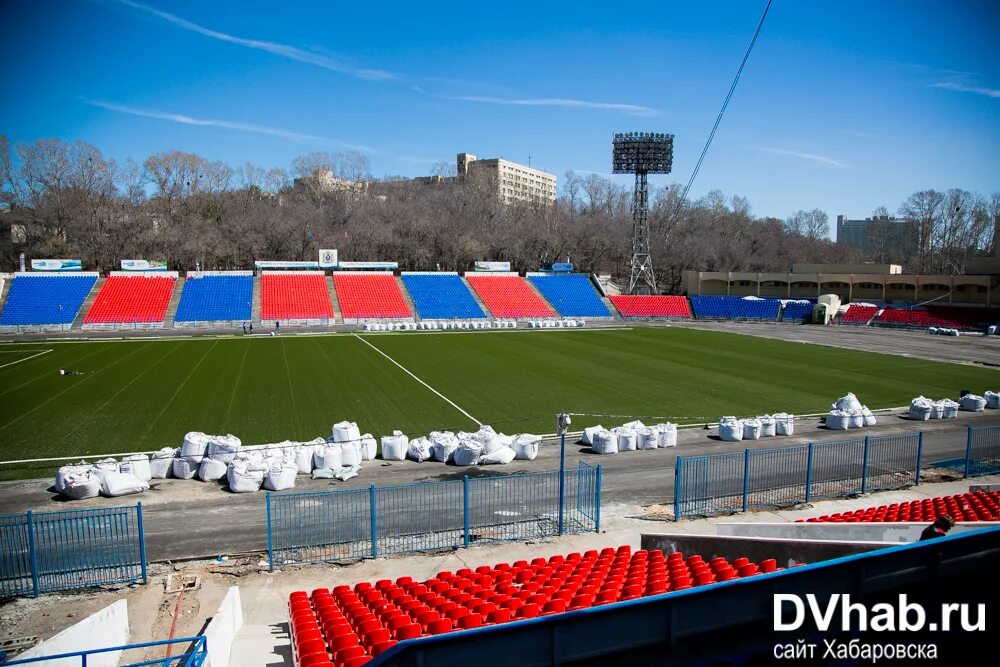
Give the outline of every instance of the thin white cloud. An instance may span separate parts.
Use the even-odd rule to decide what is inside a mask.
[[[796,151],[767,147],[759,147],[759,150],[769,153],[778,155],[794,157],[802,159],[821,163],[839,167],[846,167],[849,165],[826,156]]]
[[[309,64],[354,77],[368,80],[381,81],[396,79],[399,75],[385,70],[368,68],[357,68],[346,64],[334,57],[309,51],[289,45],[274,42],[244,38],[214,30],[180,17],[133,0],[115,0],[121,4],[142,11],[186,30],[222,41],[267,52],[286,58]]]
[[[930,87],[935,88],[961,92],[971,93],[985,96],[996,99],[1000,97],[1000,89],[981,86],[970,85],[956,81],[942,81],[931,84]]]
[[[556,98],[515,99],[485,96],[447,96],[448,99],[463,101],[502,105],[577,108],[620,111],[635,115],[659,115],[659,110],[644,106],[624,103],[596,102],[576,99]]]

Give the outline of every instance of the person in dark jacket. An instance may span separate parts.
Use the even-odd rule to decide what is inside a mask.
[[[923,530],[921,534],[920,541],[941,537],[946,535],[949,530],[954,526],[954,520],[948,515],[940,515],[934,522]]]

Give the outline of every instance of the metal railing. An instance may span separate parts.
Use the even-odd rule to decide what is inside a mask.
[[[207,639],[203,634],[195,637],[180,638],[72,652],[6,661],[0,663],[5,667],[9,665],[21,665],[78,658],[81,667],[87,667],[89,657],[98,654],[114,652],[121,652],[160,646],[171,646],[175,644],[192,644],[184,653],[124,665],[120,667],[143,667],[156,664],[160,667],[201,667],[205,662],[208,655],[207,648]]]
[[[706,516],[758,508],[785,506],[825,498],[918,485],[923,443],[923,433],[873,436],[849,440],[719,454],[676,458],[674,510],[675,520],[688,516]],[[1000,426],[998,428],[992,456],[1000,455]]]
[[[1000,473],[1000,426],[994,426],[968,427],[966,454],[963,471],[965,477],[972,477]]]
[[[293,563],[337,561],[460,547],[483,542],[529,540],[566,534],[599,531],[602,469],[580,461],[577,470],[567,469],[564,475],[564,500],[560,503],[558,471],[476,477],[466,476],[459,480],[332,491],[266,494],[268,556],[270,568]]]
[[[50,512],[27,512],[23,514],[0,515],[0,598],[28,595],[38,596],[42,593],[147,580],[146,557],[141,502],[134,506]]]

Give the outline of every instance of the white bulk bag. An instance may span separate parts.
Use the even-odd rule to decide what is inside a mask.
[[[540,436],[529,434],[520,434],[514,438],[512,446],[515,453],[515,458],[519,460],[534,460],[537,456],[541,440]]]
[[[611,435],[617,438],[617,448],[618,452],[631,451],[635,451],[637,447],[637,436],[635,431],[630,428],[622,427],[616,427],[611,429]]]
[[[241,460],[236,460],[228,466],[227,475],[227,479],[229,490],[234,493],[256,492],[260,489],[265,473],[264,469],[251,468],[251,463]]]
[[[91,470],[87,470],[81,472],[69,474],[64,481],[64,486],[62,492],[63,495],[71,499],[84,499],[98,496],[100,491],[102,482]]]
[[[375,460],[378,449],[378,443],[374,436],[370,433],[366,433],[361,436],[360,442],[358,444],[362,462],[365,461]]]
[[[483,465],[490,464],[499,464],[506,465],[513,461],[516,457],[516,453],[513,448],[506,446],[501,446],[492,452],[482,454],[479,458],[479,464]]]
[[[314,453],[313,469],[327,469],[342,467],[342,457],[343,445],[336,443],[328,443],[325,445],[317,448]]]
[[[442,432],[432,431],[429,436],[431,444],[431,452],[434,460],[447,463],[455,451],[459,446],[459,440],[454,433],[446,431]]]
[[[860,428],[864,426],[865,419],[860,409],[849,413],[849,428]]]
[[[847,395],[839,399],[833,404],[832,409],[839,410],[845,412],[860,410],[861,406],[860,402],[854,394],[849,392]]]
[[[657,444],[658,448],[676,447],[677,443],[677,425],[670,422],[658,424],[652,427],[656,433],[657,437]]]
[[[621,428],[625,429],[629,429],[637,432],[641,429],[645,427],[644,423],[638,420],[637,420],[623,424]]]
[[[312,471],[313,459],[315,451],[315,447],[311,445],[303,445],[295,449],[295,459],[297,472],[306,475]]]
[[[1000,409],[1000,393],[991,391],[986,391],[984,395],[986,402],[986,407],[990,409]]]
[[[406,450],[408,457],[418,462],[422,462],[431,458],[432,454],[431,452],[432,446],[429,440],[423,437],[419,437],[410,441]],[[385,449],[383,449],[383,456],[385,453]]]
[[[656,431],[649,427],[644,427],[636,430],[637,444],[637,449],[642,450],[647,450],[656,449],[658,446],[658,436]]]
[[[179,449],[167,447],[153,453],[150,463],[150,467],[152,478],[159,479],[164,479],[172,476],[172,461],[179,454]]]
[[[501,448],[503,444],[499,439],[496,433],[490,425],[482,425],[479,430],[474,436],[477,441],[482,445],[484,454],[489,454]]]
[[[191,457],[197,456],[202,457],[206,455],[208,447],[211,437],[201,432],[188,432],[184,437],[181,448],[180,456]]]
[[[230,434],[225,436],[210,436],[207,452],[207,456],[218,461],[221,461],[227,464],[231,462],[234,458],[241,445],[240,439]]]
[[[198,471],[203,457],[185,457],[181,456],[173,459],[172,468],[172,476],[179,479],[193,479]]]
[[[507,435],[501,432],[497,434],[497,438],[501,445],[501,446],[505,446],[512,447],[516,436]]]
[[[582,442],[587,445],[593,445],[593,435],[599,431],[605,430],[602,426],[598,425],[592,427],[588,427],[584,429],[582,438]]]
[[[866,406],[862,406],[861,413],[863,420],[863,426],[868,427],[876,425],[877,421],[876,418],[870,409]]]
[[[748,418],[743,420],[743,440],[755,440],[761,438],[762,429],[762,425],[760,420],[756,418]]]
[[[394,430],[392,435],[382,437],[381,441],[382,445],[382,458],[386,460],[398,460],[400,461],[405,459],[409,441],[408,437],[399,430]]]
[[[942,401],[932,401],[929,419],[939,419],[943,417],[944,406]]]
[[[959,402],[962,410],[975,412],[984,411],[986,406],[986,400],[982,397],[972,394],[966,394],[965,396],[961,397]]]
[[[772,415],[764,415],[756,417],[761,425],[761,437],[771,437],[776,435],[776,422]]]
[[[332,431],[332,435],[334,442],[344,442],[360,440],[360,430],[355,422],[342,421],[333,425]]]
[[[777,413],[771,416],[775,419],[775,425],[776,435],[782,435],[786,436],[794,434],[794,416],[786,413]]]
[[[909,419],[914,420],[926,420],[930,419],[932,408],[932,401],[922,396],[920,396],[911,400],[908,412]]]
[[[61,493],[64,489],[67,478],[71,475],[79,475],[83,473],[88,473],[92,470],[93,465],[81,460],[78,464],[73,464],[61,466],[57,471],[54,487],[57,492]]]
[[[112,458],[106,458],[95,462],[92,472],[99,480],[103,480],[104,475],[108,473],[117,473],[119,469],[119,465],[116,459]]]
[[[362,456],[360,442],[346,442],[341,444],[341,461],[340,465],[343,467],[352,467],[360,465],[362,461]]]
[[[116,497],[144,492],[150,488],[148,483],[132,474],[127,474],[115,472],[110,472],[105,474],[101,483],[101,494],[107,497]]]
[[[119,466],[119,472],[126,472],[121,468],[127,463],[131,468],[131,473],[143,481],[148,481],[152,478],[150,464],[148,455],[142,454],[133,454],[123,458],[122,462]]]
[[[452,455],[452,461],[457,466],[472,466],[477,464],[481,455],[483,454],[483,445],[476,440],[472,439],[468,439],[463,441],[454,451]]]
[[[298,468],[282,463],[282,464],[273,466],[265,473],[263,484],[264,488],[273,491],[279,491],[295,487],[295,479],[298,472]]]
[[[744,436],[744,428],[742,420],[738,419],[733,416],[726,416],[720,419],[719,428],[719,435],[721,440],[726,441],[741,441]]]
[[[593,433],[592,437],[593,443],[591,446],[594,452],[598,454],[618,454],[618,436],[605,429],[601,429]]]
[[[960,408],[959,403],[950,399],[944,399],[940,401],[942,408],[941,419],[950,419],[957,418],[959,409]]]
[[[850,428],[850,413],[835,409],[830,411],[826,419],[826,428],[833,430],[846,430]]]
[[[228,468],[228,464],[223,461],[206,457],[201,462],[198,468],[197,477],[202,481],[216,481],[226,476]]]

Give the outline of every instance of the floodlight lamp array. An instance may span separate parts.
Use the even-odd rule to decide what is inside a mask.
[[[673,146],[673,135],[665,133],[637,132],[615,133],[613,144],[613,173],[670,173],[672,168]]]

